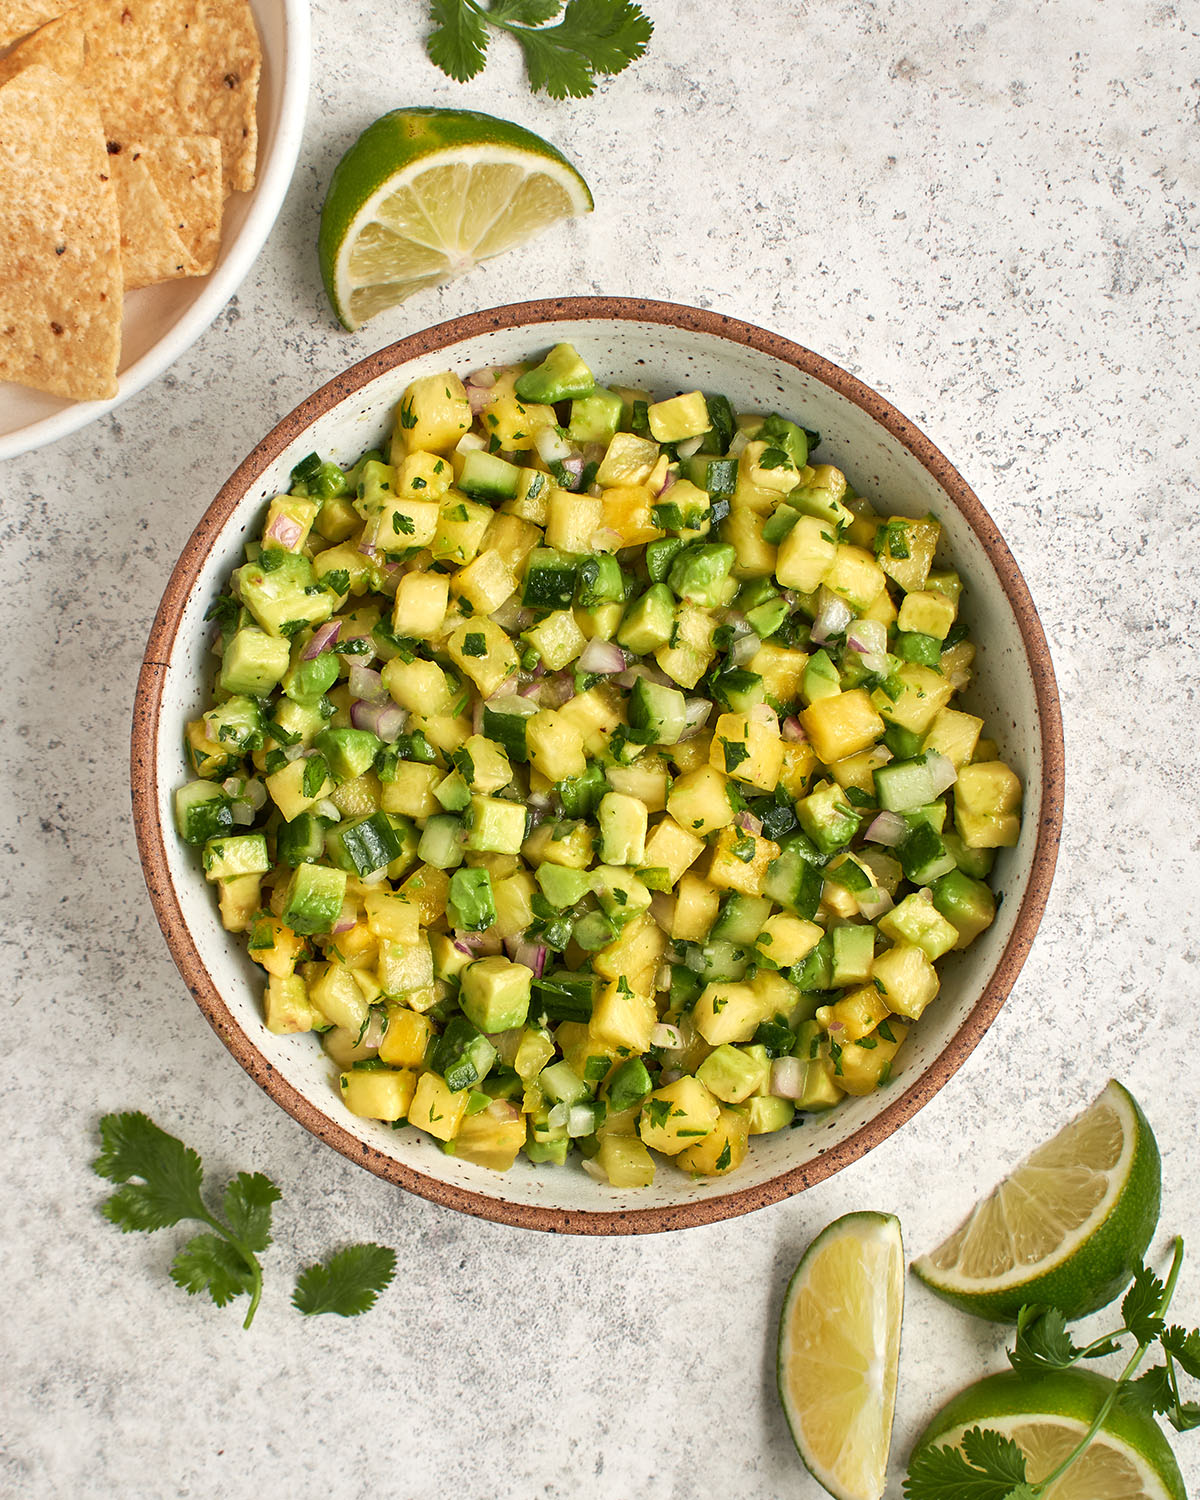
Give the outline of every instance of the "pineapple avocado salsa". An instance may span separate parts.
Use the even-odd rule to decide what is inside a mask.
[[[724,1175],[744,1162],[750,1136],[782,1129],[889,1082],[909,1029],[939,992],[938,959],[971,943],[993,920],[996,902],[986,882],[996,849],[1017,840],[1022,787],[975,716],[953,705],[970,680],[975,648],[958,618],[961,578],[934,563],[938,521],[879,516],[834,466],[808,461],[819,437],[779,414],[736,414],[725,396],[692,391],[658,400],[645,391],[602,386],[573,347],[559,344],[538,364],[417,378],[402,395],[388,452],[367,452],[347,471],[315,454],[300,463],[210,616],[220,623],[215,704],[186,728],[193,780],[176,791],[176,825],[219,890],[221,917],[266,972],[265,1023],[272,1033],[321,1032],[348,1112],[427,1133],[448,1153],[503,1172],[518,1157],[562,1164],[574,1150],[597,1180],[625,1189],[651,1183],[659,1157],[696,1176]]]

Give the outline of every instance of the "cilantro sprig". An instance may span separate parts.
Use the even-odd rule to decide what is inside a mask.
[[[92,1166],[98,1176],[119,1186],[103,1203],[101,1213],[123,1232],[154,1232],[188,1221],[206,1226],[178,1251],[168,1271],[173,1282],[192,1295],[206,1292],[220,1308],[242,1295],[250,1298],[242,1328],[250,1328],[264,1292],[260,1255],[272,1245],[272,1207],[282,1198],[278,1186],[262,1173],[239,1172],[224,1186],[221,1217],[204,1200],[204,1169],[199,1154],[138,1111],[107,1115],[100,1121],[101,1151]],[[332,1312],[349,1317],[368,1310],[391,1281],[395,1270],[395,1252],[376,1244],[352,1245],[300,1273],[292,1303],[304,1314]]]
[[[1125,1352],[1131,1339],[1133,1348],[1114,1386],[1079,1443],[1051,1473],[1035,1483],[1029,1480],[1023,1450],[1001,1434],[979,1426],[964,1433],[960,1447],[929,1447],[914,1454],[904,1486],[905,1500],[1039,1500],[1087,1450],[1118,1402],[1166,1417],[1179,1432],[1200,1426],[1200,1403],[1182,1399],[1179,1372],[1200,1380],[1200,1331],[1167,1325],[1166,1318],[1183,1262],[1183,1240],[1174,1240],[1172,1263],[1165,1282],[1148,1266],[1140,1266],[1121,1304],[1122,1326],[1084,1345],[1075,1344],[1063,1314],[1056,1308],[1025,1306],[1019,1314],[1016,1337],[1008,1359],[1015,1370],[1025,1374],[1067,1369],[1082,1361]],[[1146,1357],[1157,1346],[1164,1361],[1137,1375]]]
[[[451,78],[464,83],[484,69],[492,28],[513,35],[523,51],[530,89],[534,94],[544,89],[554,99],[590,97],[598,77],[614,76],[643,55],[653,32],[653,24],[634,0],[568,0],[563,10],[562,0],[492,0],[487,7],[474,0],[430,0],[430,18],[435,24],[425,43],[430,60]]]

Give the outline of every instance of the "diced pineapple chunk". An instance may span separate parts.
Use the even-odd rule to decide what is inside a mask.
[[[526,740],[530,763],[552,782],[584,775],[586,770],[583,739],[579,729],[555,710],[542,709],[529,718],[526,725]]]
[[[440,506],[436,532],[430,544],[430,550],[434,560],[466,565],[476,557],[493,518],[493,512],[488,506],[469,499],[458,490],[450,490],[443,498]]]
[[[867,748],[883,735],[885,728],[883,720],[873,706],[870,695],[865,688],[857,688],[850,691],[816,699],[800,712],[799,717],[818,757],[827,764],[832,764]]]
[[[406,451],[412,453],[424,450],[440,450],[452,447],[471,426],[471,410],[463,383],[457,375],[447,372],[418,378],[408,385],[397,408],[396,431],[402,437]]]
[[[907,593],[899,608],[897,624],[901,631],[918,633],[944,640],[955,620],[957,609],[955,600],[941,591],[927,590]]]
[[[837,1084],[848,1094],[855,1096],[868,1095],[891,1079],[894,1059],[907,1034],[907,1028],[892,1019],[882,1023],[876,1031],[844,1047],[838,1060]]]
[[[446,641],[447,653],[465,675],[469,677],[485,698],[492,696],[506,679],[516,673],[518,666],[517,654],[507,633],[491,619],[483,618],[470,620],[458,626]]]
[[[466,1115],[470,1091],[466,1088],[456,1091],[451,1090],[442,1076],[432,1071],[427,1071],[420,1074],[408,1113],[409,1123],[442,1141],[452,1140],[456,1135]]]
[[[666,870],[671,888],[676,886],[684,874],[704,850],[704,841],[691,832],[682,828],[669,814],[661,819],[646,840],[643,863],[646,868],[662,868]]]
[[[921,949],[908,943],[900,943],[875,958],[872,979],[880,986],[889,1010],[912,1020],[918,1019],[926,1007],[936,996],[940,987],[940,981],[933,964]]]
[[[624,977],[635,992],[649,994],[653,992],[659,963],[666,948],[666,936],[650,915],[644,913],[626,924],[615,941],[593,956],[593,970],[604,978],[616,980]]]
[[[591,1033],[598,1039],[640,1054],[649,1048],[653,1029],[657,1021],[657,1014],[653,999],[647,994],[638,994],[630,982],[623,976],[604,987],[595,1003],[589,1026]]]
[[[809,657],[804,653],[764,642],[747,664],[748,670],[761,676],[768,697],[785,706],[791,704],[799,697],[802,678]]]
[[[883,571],[907,592],[922,590],[925,585],[941,533],[941,526],[931,518],[913,519],[895,516],[887,525],[887,537],[897,539],[890,544],[885,541],[878,555],[878,562]],[[897,556],[896,552],[903,552],[908,555]]]
[[[658,666],[680,686],[689,689],[695,686],[714,658],[716,650],[712,643],[715,623],[708,611],[688,604],[683,604],[677,609],[671,639],[653,653]]]
[[[955,824],[960,836],[969,848],[1011,847],[1016,844],[1019,835],[1022,792],[1020,780],[1006,763],[998,761],[976,762],[961,768],[954,789]]]
[[[712,765],[705,765],[676,779],[667,798],[667,810],[681,828],[701,837],[733,822],[734,814],[727,790],[727,778]]]
[[[411,711],[431,715],[450,713],[457,694],[451,688],[444,671],[435,663],[418,657],[407,663],[399,656],[384,664],[381,673],[383,685],[398,705]]]
[[[435,766],[409,761],[401,761],[396,765],[394,779],[382,784],[381,805],[383,811],[413,818],[425,818],[442,811],[435,795],[435,789],[445,775],[444,771]]]
[[[512,1103],[506,1100],[495,1100],[479,1113],[465,1115],[453,1140],[453,1156],[502,1173],[511,1169],[519,1152],[526,1142],[527,1130],[526,1116]]]
[[[432,572],[410,572],[402,577],[396,593],[393,615],[393,627],[396,634],[402,637],[425,640],[434,638],[445,616],[448,603],[449,580],[445,575]]]
[[[946,756],[958,770],[970,763],[976,751],[983,725],[981,718],[947,707],[938,712],[923,743],[923,750],[935,750]]]
[[[717,916],[721,893],[700,876],[688,872],[679,882],[670,931],[672,938],[678,941],[700,941],[707,937]]]
[[[516,453],[527,452],[534,448],[536,435],[541,430],[555,425],[556,419],[553,407],[524,401],[511,394],[497,396],[483,408],[482,417],[483,426],[503,451]]]
[[[517,581],[507,560],[495,551],[483,551],[471,562],[456,572],[453,578],[453,584],[456,594],[468,600],[477,614],[488,615],[497,610],[516,591]]]
[[[613,436],[595,477],[598,485],[604,488],[643,484],[649,477],[659,457],[658,443],[631,433],[619,432]]]
[[[396,1005],[388,1007],[387,1026],[379,1047],[379,1057],[389,1065],[410,1068],[420,1068],[435,1030],[432,1023],[426,1016],[407,1008]]]
[[[269,1032],[279,1035],[289,1035],[312,1030],[322,1019],[309,1000],[305,981],[298,975],[279,976],[272,974],[265,991],[264,1000],[265,1023]]]
[[[783,749],[773,714],[759,706],[754,715],[743,713],[724,713],[717,720],[710,749],[710,765],[736,780],[765,791],[773,791],[778,782],[783,758]]]
[[[606,1174],[610,1185],[615,1188],[645,1187],[651,1184],[655,1171],[655,1162],[646,1147],[637,1136],[612,1133],[601,1138],[595,1160]]]
[[[830,523],[817,517],[803,515],[779,545],[776,576],[780,584],[803,593],[812,593],[823,583],[834,565],[838,550],[836,534]]]
[[[726,827],[721,829],[713,846],[708,878],[711,883],[720,888],[755,896],[761,895],[769,864],[780,855],[780,847],[771,840],[734,828]]]
[[[417,1074],[407,1068],[399,1070],[353,1070],[339,1075],[343,1102],[350,1113],[356,1116],[392,1122],[404,1119],[412,1103],[417,1083]]]
[[[593,540],[604,529],[603,504],[599,498],[554,488],[548,498],[545,540],[547,546],[568,553],[593,553],[599,550],[613,550],[595,546]]]
[[[893,675],[902,689],[895,700],[881,686],[871,694],[871,702],[886,721],[922,735],[929,729],[940,710],[946,706],[954,690],[948,678],[938,671],[918,664],[906,663]]]
[[[750,1041],[762,1021],[766,1019],[762,997],[749,982],[720,981],[708,984],[697,1000],[692,1013],[692,1021],[700,1035],[712,1046]]]
[[[643,545],[664,536],[663,530],[655,524],[651,512],[656,500],[646,485],[621,485],[606,489],[602,498],[602,526],[615,532],[621,539],[621,546]]]
[[[659,443],[673,443],[704,434],[712,426],[703,392],[695,391],[648,405],[647,419],[651,434]]]
[[[757,942],[764,957],[780,968],[788,968],[799,962],[818,944],[824,932],[816,923],[785,913],[776,913],[766,919]]]
[[[718,1106],[718,1118],[716,1126],[703,1138],[688,1146],[675,1157],[676,1165],[682,1170],[697,1176],[720,1176],[735,1170],[744,1162],[748,1149],[748,1117],[739,1110]]]
[[[886,587],[886,576],[871,554],[864,549],[847,543],[839,543],[833,565],[823,580],[826,587],[850,604],[857,611],[866,610]]]
[[[586,639],[570,609],[554,611],[523,633],[523,638],[536,649],[544,666],[551,671],[561,671],[581,654],[586,645]]]
[[[818,1007],[815,1019],[829,1034],[832,1039],[844,1045],[868,1034],[889,1015],[889,1008],[879,990],[873,985],[866,985],[846,993],[835,1004]]]
[[[638,1124],[640,1136],[646,1145],[666,1155],[677,1155],[698,1140],[708,1135],[718,1124],[720,1113],[718,1102],[698,1080],[690,1076],[686,1076],[652,1092],[643,1105]]]

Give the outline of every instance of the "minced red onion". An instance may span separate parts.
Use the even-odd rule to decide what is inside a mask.
[[[938,751],[928,751],[925,758],[926,766],[932,777],[934,797],[937,797],[954,785],[958,778],[958,773],[950,759]]]
[[[246,802],[238,800],[230,803],[230,812],[233,822],[239,826],[248,826],[253,823],[255,814],[253,808]]]
[[[744,832],[750,833],[756,836],[761,835],[763,826],[761,821],[747,810],[743,810],[736,815],[735,824]]]
[[[822,584],[818,592],[817,613],[810,631],[811,639],[819,645],[827,644],[831,638],[840,634],[848,627],[854,618],[853,611],[847,603]]]
[[[390,701],[387,691],[383,684],[380,673],[372,668],[363,666],[356,659],[350,667],[348,677],[348,686],[352,697],[369,703],[381,703]]]
[[[680,459],[687,459],[693,456],[698,452],[703,440],[703,435],[697,435],[679,443],[675,449]]]
[[[542,679],[532,681],[522,686],[518,691],[518,695],[523,698],[540,703],[546,679]]]
[[[284,757],[288,762],[292,762],[302,757],[305,753],[305,748],[302,743],[298,743],[284,747],[283,752]]]
[[[607,1172],[598,1160],[583,1158],[580,1164],[585,1173],[599,1184],[607,1186],[611,1185]]]
[[[375,870],[359,876],[359,884],[373,886],[382,884],[389,878],[386,864]]]
[[[846,645],[862,656],[864,664],[871,673],[884,673],[887,668],[887,627],[881,620],[855,620],[846,633]]]
[[[465,388],[472,416],[478,416],[492,399],[491,391],[467,381]]]
[[[596,1120],[595,1113],[590,1105],[572,1104],[569,1108],[569,1113],[567,1123],[567,1133],[570,1138],[577,1138],[594,1134]]]
[[[356,925],[357,915],[357,909],[354,903],[347,898],[343,902],[341,911],[332,929],[333,934],[339,934],[350,930]]]
[[[589,541],[591,548],[594,552],[612,552],[619,551],[623,545],[623,539],[614,529],[605,527],[599,529],[591,534]]]
[[[769,1090],[771,1095],[794,1100],[799,1099],[804,1093],[807,1069],[805,1060],[791,1056],[774,1058],[771,1064]]]
[[[684,1076],[683,1070],[679,1068],[667,1068],[662,1070],[660,1077],[660,1083],[666,1085],[674,1082]]]
[[[589,641],[578,661],[578,669],[588,674],[599,674],[608,675],[625,672],[626,662],[622,650],[613,642],[596,637]]]
[[[390,702],[380,704],[361,701],[352,704],[350,712],[351,722],[355,728],[368,730],[387,743],[395,741],[403,731],[408,720],[408,714],[406,710]]]
[[[536,977],[541,978],[546,965],[548,949],[542,945],[524,942],[518,945],[512,956],[513,961],[530,969]]]
[[[489,390],[493,388],[496,383],[496,369],[492,367],[484,367],[470,373],[463,384],[469,386],[473,385],[481,389]]]
[[[807,740],[807,734],[797,717],[790,716],[783,721],[781,729],[782,738],[788,743],[801,743]]]
[[[373,559],[377,556],[378,550],[373,543],[367,540],[365,531],[357,544],[357,551],[361,554]]]
[[[541,460],[548,465],[554,462],[566,463],[572,456],[571,446],[554,427],[541,427],[534,435],[534,445]],[[580,459],[578,472],[582,473],[582,461]]]
[[[969,684],[971,680],[971,673],[960,667],[952,672],[947,680],[955,692],[963,691]]]
[[[331,620],[317,627],[310,641],[302,653],[301,659],[306,661],[312,660],[331,647],[338,637],[341,622],[337,620]]]
[[[870,921],[874,921],[894,907],[894,899],[885,889],[873,886],[871,891],[860,895],[856,897],[860,914]]]
[[[556,708],[567,702],[574,694],[574,683],[572,675],[566,672],[561,672],[545,680],[542,700],[549,708]]]
[[[268,540],[277,541],[284,549],[291,550],[299,543],[303,535],[303,527],[291,517],[281,512],[272,521],[265,534],[264,541]]]
[[[492,956],[500,954],[502,947],[501,939],[491,930],[483,932],[467,932],[456,929],[453,934],[452,943],[459,951],[472,957],[479,956]]]
[[[332,822],[336,823],[341,821],[341,812],[329,798],[323,798],[316,803],[313,810],[321,817]]]
[[[682,1050],[684,1046],[684,1039],[679,1028],[669,1023],[659,1022],[653,1028],[651,1034],[651,1045],[668,1051]]]
[[[748,719],[753,723],[757,723],[774,730],[778,728],[778,719],[774,710],[767,703],[759,703],[751,706],[748,713]]]
[[[756,654],[760,648],[760,641],[757,635],[753,633],[735,639],[729,651],[729,658],[735,666],[745,666]]]
[[[712,702],[702,698],[685,699],[685,727],[679,737],[680,741],[693,737],[700,732],[706,723],[712,711]]]
[[[746,448],[750,440],[747,431],[740,429],[734,435],[726,452],[726,458],[737,458]]]
[[[907,822],[900,814],[885,810],[878,813],[866,830],[864,837],[867,841],[890,847],[898,846],[905,838],[909,831]]]
[[[547,1122],[550,1127],[556,1129],[566,1125],[568,1120],[571,1106],[566,1103],[559,1103],[552,1106],[547,1114]]]
[[[472,728],[475,735],[482,734],[484,709],[483,700],[476,697],[473,704],[472,713]]]

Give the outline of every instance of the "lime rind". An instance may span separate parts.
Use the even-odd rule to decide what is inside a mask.
[[[987,1377],[954,1396],[932,1419],[914,1446],[913,1456],[931,1446],[956,1446],[964,1432],[975,1426],[996,1430],[1016,1438],[1040,1421],[1067,1428],[1075,1442],[1082,1438],[1113,1388],[1113,1381],[1092,1371],[1074,1369],[1033,1375],[1008,1371]],[[1187,1500],[1185,1484],[1168,1442],[1155,1420],[1127,1402],[1115,1402],[1093,1447],[1109,1448],[1117,1458],[1114,1464],[1126,1476],[1122,1463],[1138,1475],[1146,1500]],[[1068,1474],[1061,1485],[1049,1490],[1047,1500],[1080,1500],[1083,1490],[1067,1486]],[[1142,1500],[1125,1485],[1112,1491],[1128,1500]],[[1094,1472],[1103,1460],[1096,1453],[1089,1462]],[[1099,1500],[1094,1485],[1087,1500]],[[1031,1479],[1040,1477],[1031,1464]]]
[[[1035,1153],[973,1210],[967,1220],[940,1247],[914,1261],[912,1271],[936,1294],[973,1315],[1000,1322],[1013,1322],[1023,1304],[1054,1305],[1073,1321],[1110,1303],[1128,1283],[1144,1256],[1157,1225],[1161,1200],[1161,1161],[1153,1133],[1141,1109],[1128,1091],[1114,1079],[1087,1110]],[[965,1276],[954,1260],[975,1225],[987,1233],[1006,1233],[1001,1193],[1034,1161],[1055,1156],[1054,1147],[1098,1110],[1110,1110],[1120,1123],[1123,1138],[1120,1154],[1108,1170],[1109,1186],[1080,1224],[1064,1229],[1054,1253],[1031,1264],[1019,1262],[1003,1273],[987,1276]],[[1055,1167],[1038,1171],[1041,1189],[1051,1185]],[[1051,1215],[1055,1205],[1042,1203],[1038,1206]],[[1065,1161],[1057,1170],[1070,1171]]]
[[[537,135],[507,121],[469,110],[392,110],[369,126],[347,151],[334,171],[323,207],[319,237],[319,259],[323,282],[336,314],[352,330],[371,315],[425,287],[448,280],[523,241],[558,219],[590,212],[594,202],[585,180],[561,152]],[[445,168],[459,184],[462,208],[441,223],[420,204],[419,181],[445,179]],[[391,281],[364,282],[352,273],[353,252],[365,230],[370,239],[356,269],[368,272],[392,251],[397,270]],[[388,246],[388,203],[406,198],[407,221],[393,246]],[[494,179],[489,190],[484,178],[499,175],[502,184],[506,168],[515,169],[510,204],[501,203]],[[472,216],[472,189],[478,199],[479,223]]]
[[[882,1495],[894,1415],[904,1286],[904,1259],[899,1221],[892,1215],[860,1211],[838,1219],[819,1234],[809,1246],[788,1283],[781,1316],[777,1353],[777,1381],[781,1403],[796,1449],[812,1476],[837,1500],[877,1500]],[[822,1284],[812,1305],[822,1318],[844,1313],[861,1323],[866,1312],[871,1348],[843,1346],[824,1367],[819,1360],[805,1359],[799,1368],[818,1390],[796,1390],[796,1343],[803,1331],[798,1325],[806,1311],[801,1300],[810,1292],[815,1275]],[[839,1304],[828,1285],[826,1254],[844,1245],[849,1258],[857,1261],[857,1277],[844,1290],[851,1294]],[[815,1450],[822,1426],[837,1428],[840,1452],[822,1457]],[[856,1425],[846,1425],[843,1414],[865,1384],[869,1388]],[[844,1454],[869,1460],[850,1482],[836,1461]]]

